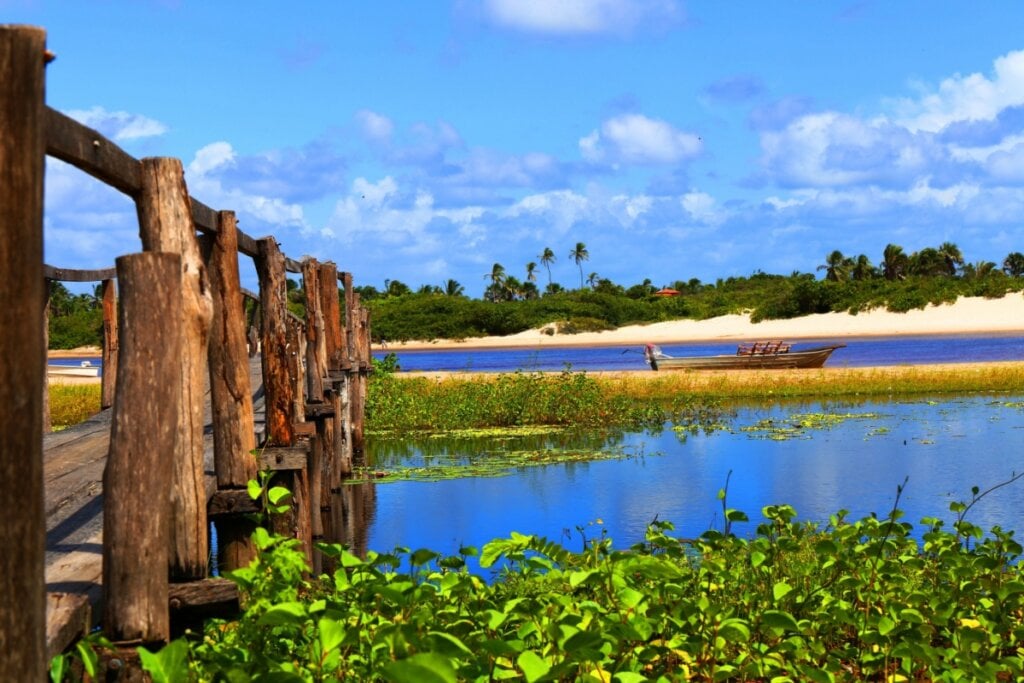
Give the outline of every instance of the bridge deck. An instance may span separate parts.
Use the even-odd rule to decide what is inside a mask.
[[[45,435],[43,440],[46,529],[45,583],[48,595],[47,618],[47,638],[50,655],[60,652],[91,618],[102,597],[103,472],[109,446],[111,410],[105,410],[87,421],[63,431]],[[263,432],[263,396],[260,358],[250,359],[250,375],[254,393],[254,408],[257,432]],[[214,475],[209,393],[207,388],[205,411],[206,429],[206,478],[208,497],[213,495],[216,485]]]

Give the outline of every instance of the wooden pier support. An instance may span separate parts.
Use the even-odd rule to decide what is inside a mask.
[[[180,378],[175,384],[166,385],[165,392],[178,390],[181,395],[178,425],[178,439],[173,458],[175,465],[171,486],[172,492],[171,575],[174,580],[193,580],[206,578],[208,571],[208,543],[203,454],[203,406],[207,371],[207,345],[213,306],[206,269],[199,252],[181,160],[170,158],[148,158],[141,161],[141,191],[137,201],[141,238],[145,250],[180,254],[182,258],[182,316],[180,321],[165,321],[165,324],[180,324],[183,330]]]
[[[248,363],[245,314],[239,276],[237,223],[234,212],[223,211],[218,214],[218,233],[214,236],[206,236],[201,241],[208,269],[213,303],[213,316],[209,346],[209,363],[215,467],[218,490],[244,489],[249,481],[256,478],[254,411]],[[217,520],[218,554],[221,569],[231,570],[245,566],[255,557],[256,550],[250,539],[254,524],[243,516]]]
[[[170,638],[168,562],[170,551],[171,501],[169,486],[175,462],[168,456],[175,448],[181,392],[172,390],[153,400],[166,387],[174,387],[179,380],[183,329],[166,321],[182,319],[181,257],[177,254],[148,252],[116,259],[122,296],[120,326],[124,334],[117,379],[118,391],[114,403],[109,452],[104,473],[103,580],[105,592],[103,624],[106,635],[113,641],[167,642]]]
[[[103,322],[102,353],[101,402],[101,408],[106,409],[113,405],[118,364],[118,350],[119,346],[118,331],[118,318],[116,302],[116,291],[115,280],[111,279],[102,280],[101,287]]]
[[[45,31],[22,26],[0,26],[0,253],[0,328],[6,332],[0,335],[0,402],[14,419],[6,428],[0,447],[0,491],[17,496],[10,501],[15,508],[0,525],[0,651],[0,672],[20,680],[43,681],[47,673],[45,629],[45,592],[43,576],[45,536],[42,446],[42,406],[46,351],[42,326],[45,301],[43,269],[43,204],[44,140],[43,136]]]

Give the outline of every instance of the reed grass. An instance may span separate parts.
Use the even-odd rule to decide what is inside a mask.
[[[54,430],[60,430],[79,423],[87,419],[100,410],[101,388],[100,384],[51,384],[49,388],[51,421]]]
[[[887,397],[988,392],[1024,392],[1024,363],[1016,362],[963,364],[858,368],[825,368],[814,370],[763,370],[685,371],[650,373],[603,373],[594,376],[608,397],[625,396],[635,399],[667,400],[684,396],[731,400],[791,398]]]

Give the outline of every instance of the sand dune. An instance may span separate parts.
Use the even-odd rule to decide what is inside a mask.
[[[607,332],[549,335],[538,329],[502,337],[475,338],[459,341],[440,340],[386,344],[386,350],[591,346],[726,340],[787,339],[841,339],[878,336],[960,334],[1024,334],[1024,295],[1011,294],[1001,299],[961,298],[955,303],[901,313],[894,313],[879,309],[854,315],[843,313],[817,314],[789,320],[774,320],[751,323],[748,315],[728,315],[701,321],[685,320],[630,326]]]

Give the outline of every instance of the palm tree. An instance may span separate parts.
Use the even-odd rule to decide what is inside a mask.
[[[970,280],[982,280],[986,278],[994,272],[996,272],[998,267],[996,263],[989,261],[979,261],[975,263],[965,263],[962,267],[962,278]]]
[[[537,278],[536,273],[537,264],[531,261],[526,264],[526,277],[527,281],[531,283],[535,283]]]
[[[551,275],[550,266],[556,259],[554,252],[549,247],[545,247],[542,253],[539,257],[539,261],[547,270],[549,277],[549,286],[552,281]]]
[[[917,252],[912,253],[908,262],[908,273],[912,275],[923,277],[932,277],[936,276],[949,275],[949,265],[946,257],[935,248],[927,247]]]
[[[1003,260],[1002,270],[1008,275],[1012,277],[1019,277],[1024,276],[1024,254],[1017,252],[1012,252]]]
[[[883,255],[883,260],[881,266],[884,278],[890,280],[904,279],[907,273],[908,265],[908,258],[901,246],[890,243],[885,248]]]
[[[584,285],[582,266],[582,262],[589,260],[589,253],[584,243],[582,242],[577,242],[575,248],[570,252],[569,257],[578,265],[580,272],[580,289],[582,289]]]
[[[446,296],[461,296],[464,292],[464,288],[457,280],[449,279],[444,284],[443,291]]]
[[[491,272],[484,275],[484,279],[490,279],[491,283],[487,290],[490,294],[493,301],[497,301],[499,297],[506,278],[505,268],[499,263],[494,263]]]
[[[947,275],[954,276],[958,267],[964,265],[964,260],[961,252],[959,248],[956,244],[947,241],[942,243],[937,250],[944,260],[946,264]]]
[[[588,275],[587,279],[587,283],[591,288],[595,288],[600,278],[597,272],[593,272]]]
[[[826,280],[837,282],[847,280],[853,265],[853,260],[844,256],[840,250],[835,250],[827,256],[825,264],[818,266],[817,270],[826,270]]]
[[[865,254],[860,254],[856,260],[851,271],[852,279],[858,281],[870,279],[875,276],[877,271]]]

